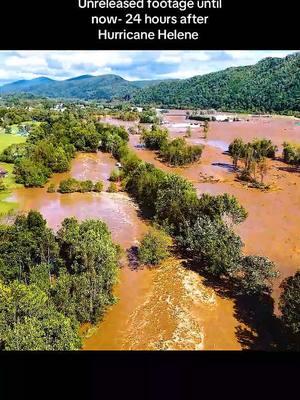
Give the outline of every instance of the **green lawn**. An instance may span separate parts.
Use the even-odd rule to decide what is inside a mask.
[[[6,148],[13,144],[22,143],[26,141],[26,138],[18,135],[9,134],[1,133],[0,131],[0,153]]]
[[[0,216],[6,215],[13,211],[17,206],[17,204],[7,202],[6,199],[10,194],[12,189],[13,189],[19,186],[15,182],[13,175],[13,168],[14,166],[10,164],[0,163],[0,167],[8,171],[8,176],[2,180],[8,189],[0,193]],[[26,141],[26,138],[20,136],[14,135],[8,135],[0,132],[0,153],[6,148],[13,144],[22,143]]]
[[[31,126],[31,127],[40,125],[41,123],[42,122],[34,121],[25,121],[25,122],[18,124],[10,125],[11,131],[11,135],[5,135],[8,136],[17,136],[19,132],[21,126],[23,125],[27,125]],[[5,129],[0,127],[0,135],[6,134],[5,133]]]

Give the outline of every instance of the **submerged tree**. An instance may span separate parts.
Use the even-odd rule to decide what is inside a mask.
[[[300,147],[299,145],[285,142],[283,144],[283,158],[286,163],[297,166],[297,168],[300,164]]]
[[[208,138],[208,134],[210,129],[209,121],[207,120],[205,120],[204,123],[203,131],[204,133],[204,139],[207,139]]]
[[[185,139],[181,138],[177,138],[169,142],[164,143],[161,147],[160,152],[162,159],[170,164],[175,166],[179,166],[189,164],[200,160],[203,150],[203,146],[200,145],[196,146],[192,146],[188,145]]]
[[[189,126],[186,131],[185,137],[187,138],[191,138],[192,136],[192,131],[191,126]]]
[[[160,150],[163,145],[167,142],[168,137],[168,133],[167,129],[163,128],[161,128],[157,125],[153,125],[151,130],[148,130],[144,129],[141,136],[141,141],[148,149],[153,150]]]
[[[229,148],[229,152],[233,160],[233,164],[236,169],[238,166],[238,162],[244,157],[245,151],[245,144],[241,138],[237,138],[230,144]]]
[[[253,182],[257,182],[257,172],[260,176],[260,184],[264,186],[264,179],[269,169],[267,159],[270,158],[274,158],[277,150],[277,148],[270,140],[264,139],[256,139],[249,143],[244,143],[242,139],[236,137],[229,147],[229,152],[232,158],[234,166],[237,170],[239,161],[243,161],[244,167],[241,172],[240,177],[243,180]]]
[[[265,176],[268,172],[269,168],[268,162],[266,157],[262,157],[257,163],[258,170],[260,177],[261,182],[262,186],[264,184],[264,180]]]

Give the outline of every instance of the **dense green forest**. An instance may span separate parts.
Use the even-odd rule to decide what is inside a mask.
[[[46,226],[47,223],[38,212],[32,211],[26,216],[18,216],[12,226],[0,226],[0,350],[76,350],[81,348],[81,339],[79,333],[79,324],[86,322],[94,323],[99,320],[108,306],[114,302],[112,291],[117,274],[119,249],[112,241],[110,233],[103,222],[90,220],[80,223],[74,218],[65,219],[57,235]]]
[[[133,100],[137,105],[154,104],[164,107],[189,107],[206,109],[210,108],[226,110],[271,112],[300,111],[300,53],[288,56],[284,59],[278,58],[267,58],[252,66],[232,68],[222,71],[201,76],[197,76],[190,79],[164,83],[144,89],[135,93]]]
[[[131,101],[137,105],[147,105],[151,104],[164,107],[213,109],[258,112],[300,112],[300,52],[283,58],[267,58],[252,66],[234,67],[218,72],[183,80],[149,81],[128,81],[118,76],[113,75],[95,76],[86,75],[64,81],[55,81],[44,78],[40,78],[30,81],[20,81],[0,87],[0,95],[9,94],[24,93],[53,98],[69,98],[87,100],[101,100],[110,101],[115,99]]]

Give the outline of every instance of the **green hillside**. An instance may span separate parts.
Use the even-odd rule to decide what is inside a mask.
[[[141,105],[150,103],[165,107],[185,107],[210,108],[230,110],[273,111],[277,112],[288,111],[300,111],[300,53],[283,58],[267,58],[252,66],[232,68],[202,76],[197,76],[190,79],[165,83],[143,89],[134,94],[134,103]]]

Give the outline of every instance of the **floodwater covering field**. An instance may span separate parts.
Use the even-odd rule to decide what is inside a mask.
[[[126,252],[139,241],[147,229],[147,222],[140,217],[138,208],[125,193],[110,194],[105,192],[101,193],[48,194],[46,189],[31,189],[17,188],[8,201],[19,203],[19,211],[39,210],[47,220],[50,227],[57,230],[64,218],[74,216],[81,220],[92,218],[101,219],[107,223],[115,242],[120,244],[124,252],[119,278],[115,291],[118,301],[106,314],[103,321],[96,327],[82,327],[86,335],[84,350],[141,350],[145,349],[214,350],[237,350],[243,348],[236,331],[244,327],[237,318],[234,301],[223,297],[218,292],[204,284],[204,280],[198,274],[184,268],[184,260],[170,259],[157,269],[137,268],[135,264],[130,265]],[[235,181],[235,175],[232,170],[230,157],[223,153],[234,138],[241,137],[246,141],[256,137],[267,137],[280,147],[284,140],[300,143],[300,128],[293,119],[276,117],[231,123],[211,122],[208,140],[204,140],[201,127],[193,129],[190,143],[205,143],[205,149],[200,163],[184,168],[170,168],[158,160],[155,153],[138,147],[139,136],[130,136],[130,145],[143,160],[150,162],[162,169],[178,173],[193,182],[199,194],[204,193],[218,194],[226,192],[235,195],[249,213],[249,218],[237,229],[245,244],[245,253],[266,255],[276,263],[281,273],[281,279],[294,273],[300,265],[299,225],[300,187],[300,174],[286,170],[286,165],[279,161],[273,161],[266,180],[272,184],[272,190],[265,192],[248,188]],[[78,154],[72,165],[70,173],[55,175],[50,182],[57,183],[70,176],[80,179],[103,180],[107,188],[110,174],[115,166],[115,160],[108,154],[98,153],[94,154]],[[185,135],[185,114],[170,112],[164,116],[171,136],[176,137]],[[107,118],[107,122],[128,126],[133,124]],[[276,286],[275,299],[279,292]],[[206,181],[209,176],[213,183]]]
[[[246,142],[256,138],[264,138],[271,139],[274,144],[278,146],[278,159],[282,152],[282,145],[284,141],[300,144],[300,126],[295,118],[285,117],[252,118],[244,116],[241,121],[232,123],[222,122],[211,122],[208,139],[203,139],[202,128],[192,129],[192,137],[186,140],[192,144],[206,144],[200,163],[182,168],[173,168],[164,164],[159,160],[154,152],[139,148],[139,136],[131,136],[130,141],[131,146],[143,160],[152,163],[159,168],[180,174],[191,181],[195,186],[199,194],[208,193],[215,195],[225,193],[233,194],[249,213],[247,220],[238,227],[238,233],[242,238],[245,244],[245,253],[250,254],[265,255],[275,262],[281,274],[277,284],[284,278],[295,273],[300,266],[300,248],[299,237],[300,215],[300,173],[293,170],[280,160],[270,161],[270,168],[265,181],[271,185],[271,190],[265,192],[245,186],[235,180],[235,174],[230,156],[225,152],[230,144],[235,138],[240,137]],[[184,137],[187,128],[177,128],[178,124],[185,122],[185,111],[171,111],[164,116],[171,137]],[[274,296],[278,299],[279,289],[275,284]],[[123,125],[121,121],[115,120],[109,122]]]

